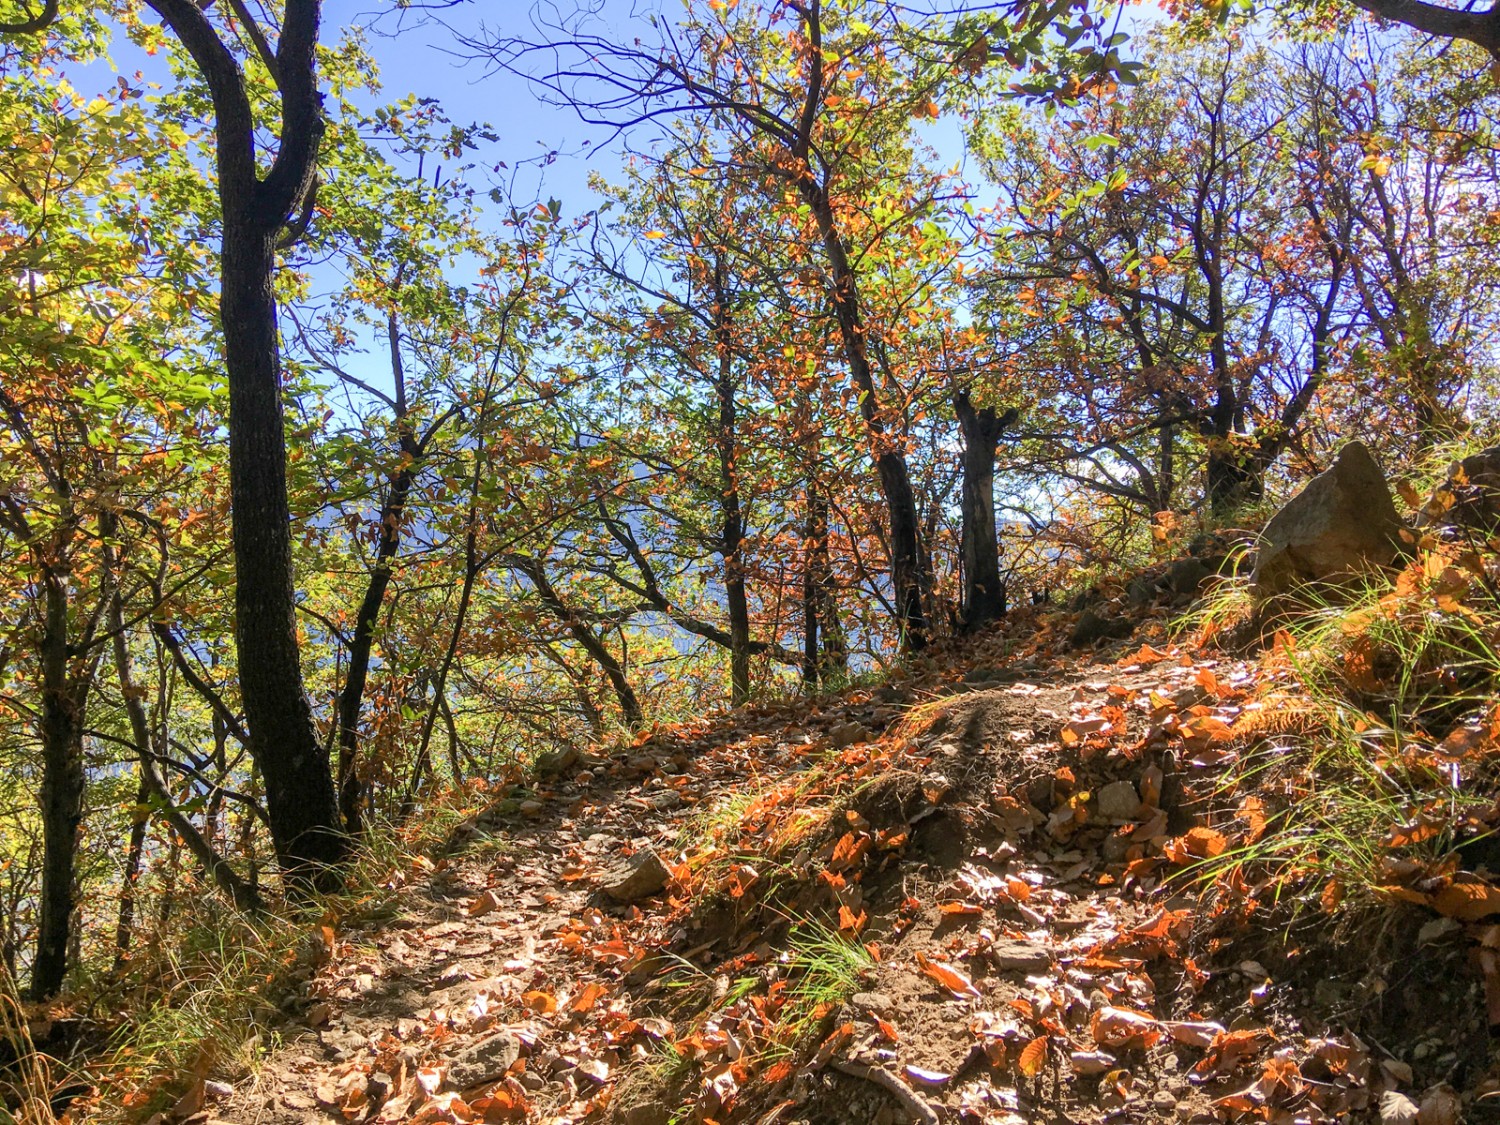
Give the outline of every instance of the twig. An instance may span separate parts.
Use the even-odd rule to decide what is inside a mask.
[[[897,1075],[881,1067],[842,1059],[833,1059],[828,1065],[844,1074],[869,1081],[880,1086],[896,1098],[907,1111],[922,1125],[939,1125],[939,1116],[924,1099]]]

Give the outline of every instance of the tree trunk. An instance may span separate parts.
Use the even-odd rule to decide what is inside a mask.
[[[830,684],[836,676],[847,672],[847,642],[838,614],[837,596],[828,547],[829,525],[829,504],[816,480],[810,479],[807,488],[807,507],[803,533],[804,547],[803,594],[804,616],[804,649],[802,670],[804,685]]]
[[[906,457],[888,431],[880,406],[869,360],[856,279],[826,190],[809,176],[799,181],[799,192],[815,218],[827,253],[833,282],[831,298],[847,364],[858,395],[860,412],[866,427],[890,521],[892,596],[904,649],[915,651],[926,646],[928,624],[923,606],[924,574],[918,513]]]
[[[123,874],[115,942],[116,953],[112,971],[117,976],[123,972],[129,959],[129,952],[133,937],[134,920],[146,833],[149,817],[143,806],[151,793],[143,773],[137,786],[136,807],[133,812],[125,870]]]
[[[335,869],[348,855],[326,749],[319,744],[302,678],[295,615],[295,597],[276,307],[273,290],[274,236],[281,219],[229,217],[244,209],[226,198],[221,305],[230,391],[230,470],[236,581],[236,634],[239,676],[252,753],[264,779],[272,838],[285,876],[326,888],[337,884]]]
[[[40,649],[43,684],[41,731],[43,758],[41,805],[43,825],[43,864],[38,909],[38,935],[30,988],[31,999],[41,1001],[59,993],[66,977],[75,903],[75,861],[85,785],[83,742],[86,708],[96,656],[86,659],[90,667],[80,672],[69,668],[67,577],[49,573],[43,577],[45,613]]]
[[[744,525],[736,466],[737,416],[727,298],[721,271],[716,276],[718,373],[715,386],[719,409],[717,439],[722,497],[722,524],[720,545],[729,622],[731,673],[731,705],[737,707],[748,701],[751,687],[750,654],[751,641],[748,598],[741,550],[744,537]]]
[[[339,799],[346,830],[355,835],[362,831],[364,786],[356,768],[359,745],[359,721],[373,649],[375,628],[392,575],[392,561],[399,547],[401,525],[414,474],[410,461],[392,479],[390,493],[380,513],[381,529],[374,569],[357,612],[347,675],[339,700]]]
[[[1014,421],[1018,413],[1012,409],[999,416],[993,408],[975,409],[967,389],[959,389],[954,396],[955,411],[963,440],[961,516],[961,550],[965,581],[962,608],[962,627],[970,633],[1004,616],[1007,609],[1006,588],[1001,574],[994,501],[994,462],[1000,436]]]
[[[1242,450],[1228,438],[1211,437],[1209,443],[1206,471],[1206,489],[1212,513],[1217,516],[1228,516],[1243,504],[1257,501],[1264,495],[1264,481],[1262,473],[1250,450]]]

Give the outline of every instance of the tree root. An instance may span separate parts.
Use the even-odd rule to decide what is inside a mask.
[[[939,1125],[939,1117],[930,1105],[900,1077],[884,1068],[850,1060],[834,1059],[827,1064],[834,1069],[852,1077],[867,1080],[880,1086],[889,1093],[922,1125]]]

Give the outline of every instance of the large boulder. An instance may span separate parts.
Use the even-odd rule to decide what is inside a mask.
[[[1356,440],[1343,446],[1331,467],[1314,478],[1269,521],[1261,535],[1252,582],[1256,600],[1261,604],[1290,595],[1298,586],[1313,583],[1333,587],[1369,569],[1391,565],[1399,549],[1402,525],[1384,475],[1366,446]]]

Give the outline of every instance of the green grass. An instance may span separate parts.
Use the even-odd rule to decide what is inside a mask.
[[[781,1024],[787,1033],[780,1046],[784,1052],[793,1052],[819,1030],[828,1012],[842,1004],[860,990],[866,979],[876,969],[877,963],[864,946],[815,921],[794,926],[788,938],[786,1003],[781,1015]]]
[[[1303,611],[1282,621],[1291,643],[1280,643],[1264,658],[1264,672],[1280,684],[1261,720],[1268,730],[1222,785],[1221,793],[1262,794],[1269,820],[1261,837],[1195,865],[1184,876],[1216,881],[1237,867],[1300,907],[1316,902],[1334,886],[1343,912],[1382,901],[1381,887],[1403,881],[1395,865],[1410,861],[1431,869],[1459,844],[1458,828],[1468,813],[1481,813],[1493,804],[1500,778],[1460,774],[1432,766],[1431,748],[1457,722],[1493,702],[1500,679],[1500,607],[1484,582],[1474,581],[1456,597],[1443,598],[1408,574],[1399,589],[1384,575],[1372,575],[1337,597],[1329,590],[1303,589]],[[1219,621],[1239,613],[1247,591],[1230,590],[1199,610],[1200,620]],[[1421,816],[1422,828],[1402,841],[1392,832]]]

